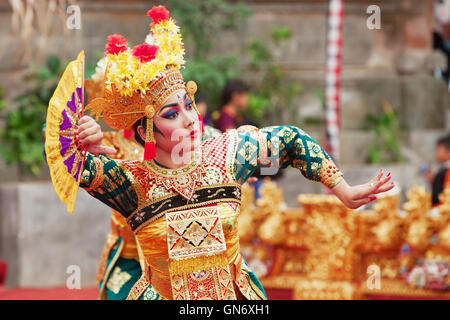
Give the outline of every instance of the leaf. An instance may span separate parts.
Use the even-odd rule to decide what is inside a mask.
[[[43,66],[41,66],[40,65],[39,70],[37,75],[40,81],[49,79],[52,75],[50,71],[47,67]]]
[[[55,56],[52,55],[47,58],[47,66],[50,73],[54,75],[58,75],[60,71],[60,59],[56,56]]]
[[[279,27],[273,29],[271,35],[275,43],[278,45],[284,40],[291,38],[292,36],[290,29],[287,27]]]

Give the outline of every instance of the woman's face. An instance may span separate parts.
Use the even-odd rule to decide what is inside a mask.
[[[183,151],[191,151],[200,144],[201,134],[199,128],[198,116],[194,108],[192,103],[185,90],[181,89],[172,94],[156,114],[153,119],[154,135],[156,142],[156,148],[162,149],[167,153],[171,153],[171,157],[179,155]],[[145,133],[142,129],[143,136],[145,139]]]

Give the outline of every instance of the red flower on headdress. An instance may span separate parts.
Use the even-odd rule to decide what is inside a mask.
[[[126,38],[119,34],[112,34],[107,37],[108,42],[105,46],[106,50],[105,55],[108,54],[116,54],[120,52],[126,51],[127,49],[128,42]]]
[[[132,51],[133,56],[137,58],[142,62],[148,62],[152,60],[156,57],[157,49],[158,51],[158,46],[155,45],[151,45],[147,43],[142,43],[142,44],[135,46]]]
[[[169,18],[169,12],[164,6],[160,5],[161,6],[153,6],[152,9],[147,12],[147,16],[151,18],[154,21],[149,25],[152,26],[155,24],[157,24],[161,21],[170,19]]]

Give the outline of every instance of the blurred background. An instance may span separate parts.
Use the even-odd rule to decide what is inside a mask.
[[[74,216],[69,215],[53,189],[42,153],[43,142],[42,127],[45,121],[47,105],[66,64],[82,50],[86,53],[86,79],[95,73],[97,61],[102,58],[107,35],[118,33],[124,35],[132,46],[143,42],[149,30],[149,20],[145,13],[154,5],[164,4],[180,26],[186,49],[185,80],[195,80],[206,103],[211,126],[219,119],[223,104],[220,97],[228,81],[239,78],[248,86],[248,104],[240,112],[240,119],[259,127],[286,124],[301,127],[332,154],[350,185],[364,183],[374,176],[379,168],[392,172],[397,188],[374,205],[357,212],[350,212],[335,202],[318,183],[307,181],[294,169],[287,169],[271,182],[260,178],[257,195],[249,188],[242,216],[241,236],[244,255],[261,280],[270,299],[449,298],[450,214],[450,196],[443,191],[439,203],[432,206],[432,186],[438,172],[450,162],[450,147],[441,138],[450,133],[449,57],[450,53],[450,1],[416,0],[366,0],[212,1],[74,0],[0,0],[0,298],[96,298],[95,281],[97,266],[109,227],[110,209],[80,190]],[[68,266],[80,266],[82,290],[67,290]],[[381,289],[369,287],[367,278],[380,274]],[[444,143],[446,159],[437,159],[436,150]]]

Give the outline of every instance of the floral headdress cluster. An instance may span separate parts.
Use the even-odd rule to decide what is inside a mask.
[[[111,128],[128,130],[132,128],[133,124],[145,116],[147,120],[145,143],[144,160],[152,160],[155,155],[155,139],[153,133],[153,117],[167,99],[174,92],[181,89],[186,90],[199,116],[199,121],[203,132],[201,116],[195,106],[194,95],[198,87],[192,80],[185,84],[179,68],[185,63],[183,56],[185,52],[179,27],[175,25],[175,21],[169,16],[169,11],[163,6],[157,6],[148,11],[147,15],[153,20],[150,25],[151,37],[147,37],[147,41],[132,48],[128,48],[128,41],[120,34],[108,35],[105,54],[106,64],[103,81],[102,96],[91,101],[86,108],[91,110],[97,118],[103,116],[105,121]]]
[[[105,55],[108,60],[108,66],[105,76],[105,81],[106,89],[111,90],[111,85],[115,86],[122,96],[132,96],[134,91],[139,90],[142,94],[146,93],[151,81],[163,75],[164,71],[170,67],[178,69],[185,63],[184,58],[185,52],[179,27],[175,23],[173,19],[169,17],[169,11],[163,6],[154,7],[146,13],[153,21],[151,24],[151,33],[154,43],[153,45],[145,42],[129,49],[127,39],[119,34],[110,35],[107,40]]]

